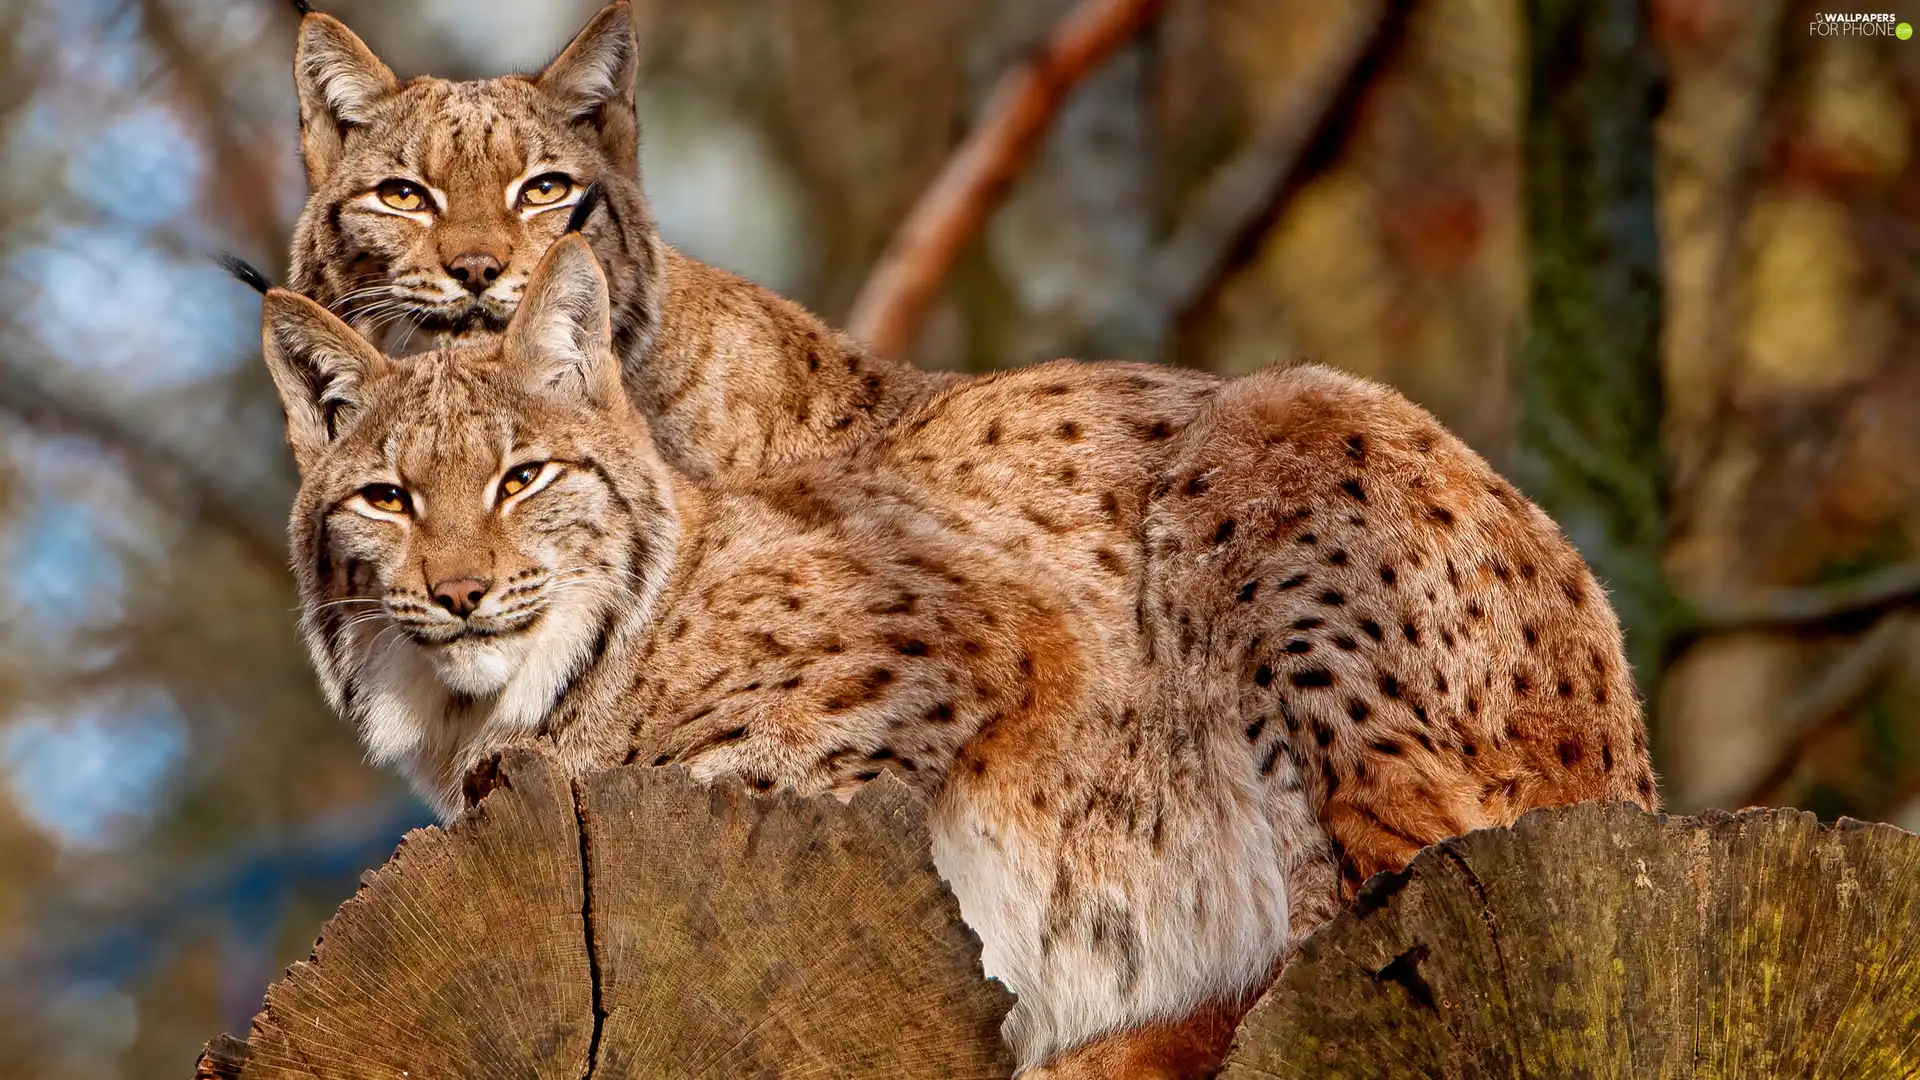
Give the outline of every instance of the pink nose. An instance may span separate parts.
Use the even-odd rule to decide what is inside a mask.
[[[463,619],[472,614],[482,601],[490,588],[491,583],[473,578],[462,578],[442,582],[432,586],[431,592],[435,602],[447,612]]]
[[[485,291],[498,277],[502,269],[501,261],[490,252],[476,250],[464,253],[454,258],[446,267],[448,273],[473,293],[479,294]]]

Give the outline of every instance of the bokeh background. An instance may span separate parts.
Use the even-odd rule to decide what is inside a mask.
[[[1648,0],[1625,31],[1666,78],[1658,97],[1531,54],[1520,0],[1429,0],[1380,6],[1353,0],[1171,0],[1151,28],[1075,90],[1037,155],[960,258],[911,352],[920,364],[977,371],[1063,355],[1147,358],[1235,373],[1302,356],[1389,381],[1429,408],[1549,507],[1603,506],[1562,516],[1626,611],[1671,807],[1781,804],[1920,827],[1920,640],[1912,626],[1920,478],[1920,42],[1810,34],[1820,11],[1887,10],[1826,0]],[[0,1075],[81,1080],[186,1076],[203,1040],[244,1029],[267,982],[308,950],[325,916],[424,814],[394,777],[374,770],[320,700],[297,640],[282,534],[293,474],[257,351],[258,300],[204,257],[226,247],[278,272],[303,191],[289,72],[295,17],[278,0],[0,0],[0,988]],[[893,229],[965,134],[998,74],[1025,55],[1073,0],[640,0],[644,178],[668,240],[842,319]],[[1660,360],[1649,380],[1597,378],[1530,344],[1529,301],[1557,240],[1527,215],[1528,135],[1555,130],[1534,69],[1595,115],[1658,115],[1648,159],[1562,164],[1649,173],[1660,247],[1645,290]],[[537,67],[586,19],[595,0],[329,0],[398,72],[473,76]],[[1232,169],[1260,171],[1264,146],[1306,116],[1312,140],[1220,228],[1218,180]],[[1572,403],[1626,419],[1550,469],[1528,463]],[[1366,62],[1331,95],[1323,75],[1358,48]]]

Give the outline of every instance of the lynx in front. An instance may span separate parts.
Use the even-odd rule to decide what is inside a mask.
[[[1400,863],[1418,845],[1543,805],[1596,797],[1647,799],[1651,780],[1612,617],[1583,567],[1546,521],[1424,415],[1387,390],[1311,367],[1204,385],[1150,416],[1118,407],[1159,377],[1141,365],[1050,365],[952,386],[860,451],[730,484],[696,486],[665,464],[619,380],[606,284],[584,240],[554,244],[499,341],[390,361],[318,305],[285,290],[268,295],[264,343],[303,480],[290,523],[305,635],[327,693],[380,761],[398,764],[444,815],[460,810],[462,778],[500,747],[533,742],[577,774],[626,762],[684,764],[705,781],[843,794],[891,769],[929,797],[936,860],[983,944],[984,965],[1019,995],[1005,1030],[1024,1066],[1059,1076],[1201,1076],[1294,937],[1332,911],[1340,881]]]

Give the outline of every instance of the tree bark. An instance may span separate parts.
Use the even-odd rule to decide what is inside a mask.
[[[1561,523],[1606,585],[1627,631],[1628,653],[1651,713],[1656,706],[1665,644],[1682,614],[1662,571],[1667,529],[1667,466],[1661,436],[1664,392],[1660,357],[1661,269],[1655,212],[1654,122],[1664,87],[1639,0],[1529,0],[1524,166],[1524,194],[1530,282],[1530,316],[1516,376],[1519,406],[1517,472],[1523,488]]]

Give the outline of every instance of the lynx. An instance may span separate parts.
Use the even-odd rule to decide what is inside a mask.
[[[525,291],[529,275],[590,183],[605,189],[606,206],[586,228],[611,284],[615,341],[627,384],[670,465],[696,479],[750,472],[863,442],[955,378],[879,358],[789,300],[673,250],[657,233],[639,182],[634,88],[638,53],[628,3],[605,6],[543,72],[467,82],[421,77],[402,82],[342,23],[322,13],[303,16],[295,62],[302,150],[311,193],[295,228],[289,284],[391,348],[474,339],[500,332]]]
[[[267,296],[263,340],[302,480],[289,524],[305,637],[330,702],[446,816],[460,812],[464,780],[501,747],[534,743],[577,775],[623,763],[685,766],[704,782],[845,795],[890,769],[927,797],[937,864],[982,942],[984,967],[1018,995],[1004,1032],[1028,1076],[1201,1076],[1217,1065],[1235,1021],[1303,933],[1375,870],[1399,866],[1421,845],[1544,805],[1601,797],[1653,803],[1643,732],[1606,598],[1552,524],[1428,416],[1389,390],[1312,366],[1268,371],[1229,383],[1130,364],[1053,364],[948,386],[867,445],[726,482],[696,483],[669,465],[621,382],[609,285],[584,239],[552,244],[498,337],[392,360],[318,305],[284,289]]]

